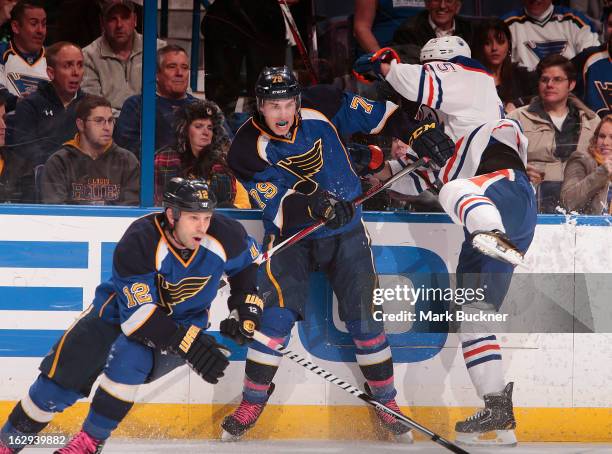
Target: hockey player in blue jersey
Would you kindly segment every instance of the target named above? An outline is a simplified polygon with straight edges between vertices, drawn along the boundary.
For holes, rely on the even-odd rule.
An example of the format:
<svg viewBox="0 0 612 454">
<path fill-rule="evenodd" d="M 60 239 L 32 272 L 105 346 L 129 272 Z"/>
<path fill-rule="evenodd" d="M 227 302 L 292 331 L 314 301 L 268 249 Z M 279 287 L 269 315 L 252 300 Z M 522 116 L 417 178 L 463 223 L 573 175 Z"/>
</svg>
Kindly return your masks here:
<svg viewBox="0 0 612 454">
<path fill-rule="evenodd" d="M 302 228 L 319 220 L 326 220 L 325 226 L 310 236 L 272 257 L 260 271 L 260 292 L 266 303 L 260 331 L 282 342 L 287 342 L 294 323 L 305 318 L 310 270 L 325 271 L 338 299 L 340 317 L 354 341 L 357 361 L 372 395 L 378 400 L 398 412 L 391 351 L 381 322 L 374 322 L 372 315 L 372 298 L 377 282 L 369 238 L 362 219 L 360 207 L 355 208 L 350 201 L 361 194 L 360 179 L 354 172 L 342 138 L 355 132 L 388 134 L 412 143 L 415 150 L 441 164 L 452 154 L 454 143 L 438 129 L 417 129 L 424 134 L 411 136 L 417 125 L 403 114 L 395 104 L 375 102 L 328 86 L 316 86 L 302 91 L 293 74 L 286 67 L 264 68 L 256 84 L 257 113 L 239 128 L 229 152 L 228 163 L 262 210 L 265 232 L 264 247 L 271 247 Z M 248 350 L 242 401 L 235 411 L 222 422 L 224 440 L 238 439 L 257 422 L 274 387 L 272 381 L 281 361 L 281 355 L 265 346 L 253 343 Z M 382 411 L 376 414 L 384 427 L 404 439 L 412 437 L 406 428 Z"/>
<path fill-rule="evenodd" d="M 25 397 L 15 406 L 0 433 L 0 454 L 13 454 L 24 446 L 10 445 L 17 435 L 37 433 L 49 423 L 55 414 L 70 406 L 78 399 L 88 396 L 95 380 L 102 373 L 100 383 L 93 397 L 89 412 L 81 430 L 67 445 L 55 452 L 62 454 L 82 454 L 99 453 L 105 441 L 131 409 L 139 385 L 150 382 L 186 363 L 208 383 L 217 383 L 228 364 L 229 350 L 203 331 L 207 329 L 211 303 L 217 292 L 222 274 L 227 274 L 231 290 L 227 306 L 239 316 L 229 324 L 236 328 L 232 334 L 238 341 L 258 326 L 263 304 L 257 295 L 255 258 L 260 253 L 257 245 L 238 222 L 213 212 L 216 202 L 204 181 L 175 178 L 170 181 L 164 194 L 165 213 L 152 213 L 133 222 L 115 248 L 112 278 L 98 286 L 93 303 L 64 334 L 40 365 L 40 374 Z"/>
<path fill-rule="evenodd" d="M 429 187 L 442 185 L 439 196 L 440 203 L 452 220 L 463 227 L 465 236 L 457 267 L 457 287 L 483 289 L 486 301 L 481 304 L 463 305 L 463 311 L 498 311 L 508 290 L 515 265 L 522 264 L 524 255 L 532 241 L 536 222 L 536 208 L 534 192 L 525 173 L 527 141 L 518 124 L 504 117 L 502 104 L 497 94 L 493 76 L 479 63 L 472 59 L 469 47 L 461 37 L 451 36 L 431 39 L 421 50 L 421 65 L 399 64 L 391 48 L 361 57 L 355 62 L 355 72 L 366 76 L 384 78 L 404 98 L 417 103 L 420 114 L 435 116 L 456 143 L 455 153 L 439 170 L 413 175 L 392 185 L 391 189 L 404 194 L 415 195 Z M 477 393 L 484 401 L 486 407 L 469 418 L 456 424 L 457 441 L 470 445 L 491 444 L 516 445 L 512 395 L 513 383 L 504 384 L 500 345 L 495 335 L 486 323 L 478 325 L 462 322 L 460 336 L 465 363 Z M 385 180 L 415 159 L 414 153 L 408 153 L 405 158 L 388 162 L 384 170 L 374 176 L 381 180 Z M 484 434 L 496 435 L 488 438 Z"/>
<path fill-rule="evenodd" d="M 588 107 L 595 112 L 602 118 L 611 113 L 612 113 L 612 5 L 604 7 L 604 12 L 602 16 L 606 40 L 602 45 L 586 49 L 571 60 L 577 70 L 578 76 L 575 92 L 578 97 L 583 100 Z"/>
</svg>

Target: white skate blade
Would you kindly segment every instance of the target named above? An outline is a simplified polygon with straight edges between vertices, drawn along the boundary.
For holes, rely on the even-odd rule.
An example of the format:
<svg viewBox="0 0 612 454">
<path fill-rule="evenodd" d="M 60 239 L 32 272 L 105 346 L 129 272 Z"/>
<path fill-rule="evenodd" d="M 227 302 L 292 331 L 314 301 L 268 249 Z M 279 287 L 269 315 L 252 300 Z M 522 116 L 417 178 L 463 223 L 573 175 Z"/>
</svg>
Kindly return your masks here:
<svg viewBox="0 0 612 454">
<path fill-rule="evenodd" d="M 518 445 L 514 430 L 497 430 L 483 433 L 478 432 L 472 433 L 466 433 L 456 432 L 456 437 L 455 439 L 456 443 L 467 446 L 471 446 L 475 447 L 480 446 L 489 446 L 510 447 Z"/>
<path fill-rule="evenodd" d="M 394 435 L 394 440 L 396 443 L 405 444 L 410 444 L 414 443 L 414 439 L 412 434 L 412 430 L 410 431 L 400 435 Z"/>
<path fill-rule="evenodd" d="M 235 442 L 239 441 L 242 437 L 243 436 L 236 436 L 231 434 L 225 430 L 222 430 L 221 439 L 222 442 Z"/>
<path fill-rule="evenodd" d="M 524 266 L 523 257 L 519 252 L 513 249 L 505 249 L 499 244 L 496 237 L 492 235 L 488 235 L 487 233 L 479 233 L 471 240 L 474 247 L 484 254 L 493 258 L 504 261 L 515 266 Z"/>
</svg>

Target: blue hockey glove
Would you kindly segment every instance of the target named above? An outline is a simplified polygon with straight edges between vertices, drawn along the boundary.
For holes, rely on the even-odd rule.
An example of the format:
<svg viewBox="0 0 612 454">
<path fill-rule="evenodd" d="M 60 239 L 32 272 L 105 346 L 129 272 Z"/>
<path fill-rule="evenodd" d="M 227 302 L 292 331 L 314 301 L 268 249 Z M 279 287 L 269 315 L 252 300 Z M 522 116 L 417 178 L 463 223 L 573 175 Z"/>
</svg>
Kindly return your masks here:
<svg viewBox="0 0 612 454">
<path fill-rule="evenodd" d="M 385 80 L 381 72 L 381 63 L 390 63 L 394 60 L 398 63 L 400 62 L 400 58 L 394 49 L 388 47 L 384 47 L 375 52 L 363 55 L 356 60 L 353 66 L 353 75 L 360 81 L 366 83 L 370 83 L 376 80 Z"/>
</svg>

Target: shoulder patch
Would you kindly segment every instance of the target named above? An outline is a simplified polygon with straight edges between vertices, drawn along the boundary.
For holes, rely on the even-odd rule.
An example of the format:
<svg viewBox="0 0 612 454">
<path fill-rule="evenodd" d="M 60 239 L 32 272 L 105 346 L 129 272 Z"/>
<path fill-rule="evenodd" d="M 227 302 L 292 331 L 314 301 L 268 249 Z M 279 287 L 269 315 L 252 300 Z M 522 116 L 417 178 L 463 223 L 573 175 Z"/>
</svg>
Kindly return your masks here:
<svg viewBox="0 0 612 454">
<path fill-rule="evenodd" d="M 237 221 L 216 212 L 213 215 L 210 226 L 207 233 L 212 240 L 209 249 L 216 253 L 221 249 L 224 255 L 217 254 L 225 261 L 229 260 L 237 256 L 243 252 L 247 246 L 246 238 L 247 234 L 243 226 Z"/>
<path fill-rule="evenodd" d="M 238 131 L 229 149 L 227 161 L 230 168 L 242 179 L 250 179 L 252 175 L 265 169 L 269 164 L 258 154 L 258 150 L 260 131 L 253 125 L 252 120 L 248 120 Z"/>
<path fill-rule="evenodd" d="M 331 85 L 318 85 L 304 89 L 302 93 L 302 106 L 306 108 L 312 108 L 317 110 L 328 118 L 333 118 L 340 108 L 341 108 L 343 100 L 343 91 L 336 87 Z"/>
<path fill-rule="evenodd" d="M 143 217 L 135 221 L 130 225 L 117 245 L 114 252 L 113 259 L 113 266 L 116 273 L 122 277 L 143 275 L 156 271 L 156 261 L 158 253 L 158 246 L 161 239 L 161 234 L 155 226 L 154 222 L 157 212 Z"/>
</svg>

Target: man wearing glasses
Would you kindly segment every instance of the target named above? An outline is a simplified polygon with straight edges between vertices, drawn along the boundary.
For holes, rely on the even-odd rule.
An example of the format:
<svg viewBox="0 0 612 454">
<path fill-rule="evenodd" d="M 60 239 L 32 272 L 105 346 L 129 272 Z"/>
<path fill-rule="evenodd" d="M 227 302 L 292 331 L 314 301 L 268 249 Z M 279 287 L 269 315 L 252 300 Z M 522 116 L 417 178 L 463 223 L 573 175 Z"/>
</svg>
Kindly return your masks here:
<svg viewBox="0 0 612 454">
<path fill-rule="evenodd" d="M 98 96 L 87 96 L 76 106 L 76 127 L 78 131 L 74 138 L 66 143 L 48 159 L 39 178 L 42 203 L 90 205 L 137 205 L 139 200 L 139 163 L 133 153 L 120 147 L 113 143 L 112 136 L 115 122 L 110 102 Z"/>
<path fill-rule="evenodd" d="M 560 204 L 560 190 L 565 164 L 572 153 L 578 148 L 586 148 L 598 122 L 598 116 L 572 93 L 576 83 L 576 70 L 572 63 L 566 58 L 560 55 L 551 55 L 546 57 L 537 65 L 536 70 L 539 79 L 538 88 L 538 97 L 534 98 L 531 103 L 512 112 L 509 117 L 520 122 L 529 141 L 526 171 L 528 176 L 538 193 L 538 205 L 540 213 L 555 213 L 556 206 Z"/>
</svg>

